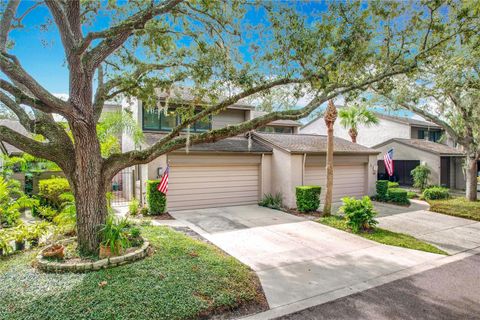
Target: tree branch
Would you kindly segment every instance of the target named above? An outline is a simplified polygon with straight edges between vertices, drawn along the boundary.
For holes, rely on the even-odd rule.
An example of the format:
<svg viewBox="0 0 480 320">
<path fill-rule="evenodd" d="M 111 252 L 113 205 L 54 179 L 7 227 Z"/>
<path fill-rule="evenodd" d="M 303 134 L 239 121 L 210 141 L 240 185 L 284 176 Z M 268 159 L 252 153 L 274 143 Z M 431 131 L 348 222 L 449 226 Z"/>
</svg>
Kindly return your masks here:
<svg viewBox="0 0 480 320">
<path fill-rule="evenodd" d="M 76 41 L 64 8 L 63 4 L 56 0 L 44 0 L 49 9 L 54 19 L 62 39 L 63 46 L 65 50 L 67 55 L 67 59 L 70 60 L 71 58 L 71 54 L 74 50 Z"/>
<path fill-rule="evenodd" d="M 8 35 L 12 27 L 12 21 L 18 8 L 19 2 L 21 1 L 17 0 L 10 0 L 7 5 L 1 20 L 0 23 L 0 52 L 5 52 L 6 50 L 6 46 L 8 38 Z"/>
<path fill-rule="evenodd" d="M 0 126 L 0 140 L 8 143 L 14 146 L 23 151 L 38 157 L 56 162 L 54 148 L 50 143 L 44 143 L 36 141 L 21 134 L 5 126 Z"/>
<path fill-rule="evenodd" d="M 151 6 L 148 8 L 133 15 L 120 24 L 100 32 L 89 33 L 79 47 L 77 52 L 81 53 L 85 51 L 93 40 L 96 39 L 103 38 L 103 40 L 94 48 L 87 53 L 88 69 L 91 71 L 95 70 L 101 62 L 122 45 L 131 35 L 136 30 L 143 29 L 147 22 L 156 16 L 170 12 L 175 6 L 184 0 L 168 0 L 156 6 Z"/>
</svg>

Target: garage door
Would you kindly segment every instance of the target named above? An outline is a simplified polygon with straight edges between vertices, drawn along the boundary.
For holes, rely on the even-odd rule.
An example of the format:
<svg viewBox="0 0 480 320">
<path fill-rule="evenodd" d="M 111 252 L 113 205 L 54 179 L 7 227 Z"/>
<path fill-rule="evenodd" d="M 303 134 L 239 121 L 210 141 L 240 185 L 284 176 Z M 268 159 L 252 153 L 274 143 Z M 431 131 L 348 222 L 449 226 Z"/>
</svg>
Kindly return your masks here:
<svg viewBox="0 0 480 320">
<path fill-rule="evenodd" d="M 334 202 L 342 200 L 340 199 L 346 196 L 361 197 L 367 194 L 366 190 L 367 186 L 367 178 L 366 165 L 362 164 L 363 165 L 354 165 L 334 166 L 334 177 L 333 200 Z M 307 166 L 305 172 L 305 185 L 318 185 L 322 186 L 322 198 L 326 197 L 325 196 L 326 170 L 324 166 Z"/>
<path fill-rule="evenodd" d="M 204 165 L 186 165 L 176 166 L 172 165 L 170 169 L 169 186 L 167 201 L 168 211 L 180 210 L 238 205 L 255 204 L 259 201 L 259 164 L 248 165 L 216 165 L 212 166 Z"/>
</svg>

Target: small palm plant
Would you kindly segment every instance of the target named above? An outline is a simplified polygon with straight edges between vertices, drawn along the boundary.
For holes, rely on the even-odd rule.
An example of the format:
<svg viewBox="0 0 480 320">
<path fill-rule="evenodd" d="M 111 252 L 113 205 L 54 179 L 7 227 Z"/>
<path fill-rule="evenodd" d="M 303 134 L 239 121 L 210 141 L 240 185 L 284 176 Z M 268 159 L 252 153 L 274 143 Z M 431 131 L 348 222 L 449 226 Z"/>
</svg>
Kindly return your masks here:
<svg viewBox="0 0 480 320">
<path fill-rule="evenodd" d="M 379 124 L 379 120 L 375 113 L 363 106 L 354 105 L 354 106 L 347 108 L 339 110 L 340 124 L 342 127 L 349 130 L 349 134 L 353 143 L 357 143 L 358 129 L 361 124 L 362 125 L 367 127 Z"/>
<path fill-rule="evenodd" d="M 113 215 L 109 215 L 106 220 L 105 224 L 101 226 L 100 230 L 99 230 L 102 241 L 101 240 L 100 254 L 100 258 L 108 257 L 119 254 L 130 245 L 128 237 L 128 231 L 130 224 L 126 218 L 118 220 Z"/>
</svg>

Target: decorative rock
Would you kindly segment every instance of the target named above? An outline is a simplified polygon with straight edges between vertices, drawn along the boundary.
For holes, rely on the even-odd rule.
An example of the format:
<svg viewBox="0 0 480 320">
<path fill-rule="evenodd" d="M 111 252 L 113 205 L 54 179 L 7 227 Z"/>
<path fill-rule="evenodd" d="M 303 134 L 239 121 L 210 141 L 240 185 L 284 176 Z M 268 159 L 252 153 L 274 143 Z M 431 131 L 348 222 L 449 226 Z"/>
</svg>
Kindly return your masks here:
<svg viewBox="0 0 480 320">
<path fill-rule="evenodd" d="M 36 262 L 37 268 L 43 271 L 48 272 L 60 273 L 63 272 L 84 272 L 100 270 L 126 264 L 143 258 L 147 256 L 151 250 L 148 242 L 146 240 L 141 247 L 134 251 L 121 256 L 113 257 L 100 260 L 93 262 L 63 263 L 62 262 L 50 261 L 43 257 L 41 252 L 37 255 Z M 76 238 L 68 238 L 61 243 L 65 244 L 73 242 Z M 46 246 L 43 250 L 48 250 L 50 246 Z"/>
</svg>

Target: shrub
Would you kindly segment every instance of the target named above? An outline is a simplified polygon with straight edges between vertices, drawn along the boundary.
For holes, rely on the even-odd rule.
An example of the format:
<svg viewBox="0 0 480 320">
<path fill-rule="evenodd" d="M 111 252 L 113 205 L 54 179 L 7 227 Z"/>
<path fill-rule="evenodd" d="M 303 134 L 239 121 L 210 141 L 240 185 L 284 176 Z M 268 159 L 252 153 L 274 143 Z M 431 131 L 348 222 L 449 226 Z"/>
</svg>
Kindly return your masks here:
<svg viewBox="0 0 480 320">
<path fill-rule="evenodd" d="M 265 194 L 263 198 L 259 203 L 260 206 L 268 207 L 274 209 L 281 209 L 283 206 L 282 194 L 280 193 L 276 193 L 275 195 L 269 194 Z"/>
<path fill-rule="evenodd" d="M 343 205 L 340 210 L 345 216 L 347 225 L 353 232 L 357 233 L 360 231 L 368 230 L 374 227 L 378 222 L 374 218 L 377 214 L 369 197 L 365 196 L 360 201 L 352 197 L 347 197 L 342 199 Z"/>
<path fill-rule="evenodd" d="M 408 195 L 406 190 L 399 188 L 391 188 L 393 189 L 388 189 L 387 198 L 388 196 L 388 201 L 399 204 L 409 204 Z"/>
<path fill-rule="evenodd" d="M 419 165 L 411 171 L 411 174 L 414 182 L 413 186 L 423 191 L 427 186 L 428 181 L 430 173 L 431 173 L 430 169 L 425 165 Z"/>
<path fill-rule="evenodd" d="M 162 193 L 157 190 L 158 184 L 161 182 L 158 180 L 147 180 L 146 196 L 147 200 L 148 211 L 150 215 L 156 215 L 160 214 L 165 213 L 166 209 L 166 195 Z"/>
<path fill-rule="evenodd" d="M 70 192 L 70 187 L 67 179 L 59 177 L 52 177 L 54 178 L 39 180 L 39 195 L 41 199 L 41 205 L 48 205 L 58 209 L 60 209 L 61 205 L 65 200 L 63 195 Z"/>
<path fill-rule="evenodd" d="M 49 206 L 37 206 L 39 207 L 35 207 L 35 215 L 44 219 L 51 221 L 59 214 L 59 211 Z"/>
<path fill-rule="evenodd" d="M 320 201 L 321 187 L 319 186 L 296 186 L 296 201 L 297 209 L 301 212 L 307 212 L 316 211 L 320 205 Z"/>
<path fill-rule="evenodd" d="M 417 193 L 412 191 L 407 191 L 407 198 L 409 199 L 413 199 L 417 197 Z"/>
<path fill-rule="evenodd" d="M 428 200 L 435 200 L 446 199 L 450 198 L 449 189 L 441 187 L 436 186 L 432 187 L 431 187 L 424 190 L 422 195 L 423 199 Z"/>
<path fill-rule="evenodd" d="M 133 198 L 129 204 L 129 212 L 132 216 L 136 216 L 138 213 L 140 205 L 139 200 L 134 198 L 134 200 Z"/>
<path fill-rule="evenodd" d="M 398 182 L 394 182 L 390 181 L 388 183 L 388 188 L 397 188 L 399 187 L 399 183 Z"/>
<path fill-rule="evenodd" d="M 387 195 L 388 189 L 389 180 L 377 180 L 376 185 L 376 190 L 377 194 L 376 195 L 376 199 L 380 201 L 387 201 L 388 199 Z"/>
</svg>

